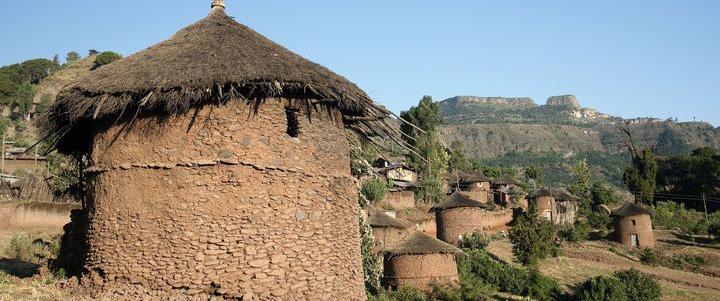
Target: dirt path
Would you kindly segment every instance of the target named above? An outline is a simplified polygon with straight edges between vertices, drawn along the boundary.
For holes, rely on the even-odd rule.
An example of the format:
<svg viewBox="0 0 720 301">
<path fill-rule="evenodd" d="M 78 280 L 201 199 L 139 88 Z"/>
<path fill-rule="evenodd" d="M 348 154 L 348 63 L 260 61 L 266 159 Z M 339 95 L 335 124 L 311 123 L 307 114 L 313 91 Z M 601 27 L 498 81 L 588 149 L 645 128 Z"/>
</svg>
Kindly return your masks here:
<svg viewBox="0 0 720 301">
<path fill-rule="evenodd" d="M 615 271 L 633 268 L 637 269 L 659 280 L 663 288 L 664 300 L 720 300 L 720 279 L 699 274 L 671 269 L 663 267 L 656 267 L 648 266 L 610 252 L 608 246 L 598 242 L 587 242 L 581 245 L 563 248 L 564 255 L 559 257 L 546 260 L 539 266 L 542 272 L 555 278 L 563 285 L 569 288 L 591 277 L 610 274 Z M 506 240 L 492 242 L 488 249 L 490 253 L 504 261 L 509 262 L 513 260 L 511 244 Z"/>
</svg>

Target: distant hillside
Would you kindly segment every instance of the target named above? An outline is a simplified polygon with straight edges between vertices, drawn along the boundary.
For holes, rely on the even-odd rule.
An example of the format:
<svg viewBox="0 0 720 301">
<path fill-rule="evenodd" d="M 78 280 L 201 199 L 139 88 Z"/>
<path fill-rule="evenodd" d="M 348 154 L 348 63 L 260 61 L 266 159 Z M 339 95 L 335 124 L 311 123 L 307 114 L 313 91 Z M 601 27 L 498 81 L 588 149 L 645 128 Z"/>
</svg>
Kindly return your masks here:
<svg viewBox="0 0 720 301">
<path fill-rule="evenodd" d="M 627 120 L 598 112 L 590 108 L 582 108 L 576 97 L 571 95 L 549 97 L 546 105 L 537 105 L 529 98 L 476 97 L 460 96 L 441 101 L 440 106 L 446 125 L 441 129 L 446 143 L 458 140 L 464 142 L 471 156 L 489 163 L 521 167 L 531 164 L 538 165 L 548 173 L 567 173 L 572 163 L 581 159 L 594 160 L 597 166 L 597 173 L 608 180 L 617 183 L 621 178 L 623 166 L 624 154 L 623 143 L 624 137 L 619 128 L 630 121 L 630 128 L 637 143 L 646 146 L 655 145 L 659 155 L 672 155 L 685 154 L 698 147 L 704 146 L 720 148 L 720 130 L 707 123 L 695 122 L 679 122 L 649 118 Z M 567 179 L 553 174 L 552 179 L 562 182 Z"/>
</svg>

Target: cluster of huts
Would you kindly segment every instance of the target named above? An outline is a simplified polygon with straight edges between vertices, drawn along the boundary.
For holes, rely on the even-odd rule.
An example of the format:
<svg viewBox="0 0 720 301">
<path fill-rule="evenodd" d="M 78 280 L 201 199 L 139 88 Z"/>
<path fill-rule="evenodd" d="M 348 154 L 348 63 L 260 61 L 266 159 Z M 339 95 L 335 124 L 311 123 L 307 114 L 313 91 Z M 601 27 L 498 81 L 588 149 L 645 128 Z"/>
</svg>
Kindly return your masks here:
<svg viewBox="0 0 720 301">
<path fill-rule="evenodd" d="M 468 173 L 459 173 L 448 176 L 445 187 L 447 195 L 445 200 L 429 208 L 434 229 L 411 223 L 402 219 L 402 214 L 415 204 L 412 194 L 415 186 L 410 179 L 416 179 L 413 171 L 403 163 L 386 163 L 384 159 L 382 165 L 377 166 L 377 171 L 392 183 L 396 183 L 382 204 L 382 209 L 370 213 L 369 223 L 373 230 L 378 252 L 384 255 L 383 284 L 390 289 L 409 285 L 422 290 L 429 290 L 433 282 L 453 281 L 457 279 L 454 256 L 462 252 L 457 248 L 462 242 L 463 236 L 478 233 L 493 235 L 507 230 L 517 213 L 528 210 L 533 205 L 540 216 L 558 225 L 571 225 L 575 223 L 580 204 L 578 198 L 564 189 L 539 188 L 528 196 L 521 189 L 521 182 L 507 175 L 495 180 L 478 172 Z M 616 240 L 630 247 L 650 248 L 655 246 L 648 210 L 634 204 L 628 204 L 612 213 L 616 218 Z M 418 210 L 423 210 L 423 206 L 416 206 Z M 398 179 L 397 175 L 403 175 L 403 179 Z"/>
<path fill-rule="evenodd" d="M 57 265 L 81 277 L 82 285 L 102 291 L 137 292 L 137 287 L 157 293 L 152 296 L 192 295 L 215 296 L 245 300 L 365 300 L 358 222 L 360 214 L 354 177 L 351 173 L 346 129 L 367 137 L 383 133 L 390 136 L 398 130 L 385 121 L 392 113 L 373 102 L 367 94 L 345 78 L 282 47 L 226 15 L 223 0 L 214 0 L 209 16 L 185 28 L 170 39 L 98 69 L 65 88 L 43 118 L 43 134 L 59 152 L 87 157 L 90 163 L 82 173 L 87 184 L 82 209 L 73 212 L 65 233 Z M 479 174 L 463 174 L 448 182 L 448 199 L 429 210 L 436 214 L 438 238 L 412 231 L 413 225 L 380 214 L 370 217 L 386 255 L 385 268 L 388 286 L 427 286 L 431 281 L 458 279 L 454 257 L 459 251 L 455 246 L 464 234 L 479 230 L 489 232 L 503 231 L 512 220 L 512 208 L 526 207 L 511 178 L 492 181 Z M 379 168 L 395 183 L 386 201 L 396 207 L 416 207 L 411 193 L 417 176 L 406 165 L 388 163 Z M 556 199 L 549 217 L 559 215 Z"/>
</svg>

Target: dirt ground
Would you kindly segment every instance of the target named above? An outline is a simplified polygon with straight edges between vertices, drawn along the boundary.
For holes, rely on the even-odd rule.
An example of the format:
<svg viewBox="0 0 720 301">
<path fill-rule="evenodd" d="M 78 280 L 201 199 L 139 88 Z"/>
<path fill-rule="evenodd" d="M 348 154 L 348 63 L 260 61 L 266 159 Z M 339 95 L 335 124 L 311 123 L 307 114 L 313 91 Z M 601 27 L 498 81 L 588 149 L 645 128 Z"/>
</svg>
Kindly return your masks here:
<svg viewBox="0 0 720 301">
<path fill-rule="evenodd" d="M 720 278 L 703 275 L 709 274 L 720 265 L 720 260 L 710 261 L 720 255 L 720 251 L 713 246 L 694 246 L 689 242 L 676 238 L 670 233 L 658 232 L 657 249 L 660 254 L 699 254 L 706 258 L 707 271 L 703 274 L 657 266 L 644 265 L 631 255 L 622 256 L 610 251 L 611 247 L 622 248 L 612 243 L 597 241 L 590 241 L 575 245 L 567 245 L 562 247 L 562 256 L 545 260 L 541 264 L 540 269 L 542 273 L 555 278 L 566 288 L 570 288 L 594 276 L 611 274 L 616 271 L 634 268 L 651 276 L 659 281 L 663 289 L 663 300 L 720 300 Z M 504 261 L 513 262 L 512 245 L 508 240 L 497 240 L 492 242 L 488 248 L 489 252 Z"/>
</svg>

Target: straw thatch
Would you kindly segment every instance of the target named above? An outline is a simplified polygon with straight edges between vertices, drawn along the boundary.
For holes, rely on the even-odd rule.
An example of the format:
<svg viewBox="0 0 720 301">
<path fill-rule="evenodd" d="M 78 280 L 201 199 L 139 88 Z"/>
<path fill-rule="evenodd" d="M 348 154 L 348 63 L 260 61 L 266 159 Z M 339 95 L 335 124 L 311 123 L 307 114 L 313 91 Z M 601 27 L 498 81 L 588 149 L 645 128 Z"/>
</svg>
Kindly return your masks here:
<svg viewBox="0 0 720 301">
<path fill-rule="evenodd" d="M 579 198 L 563 188 L 561 188 L 555 191 L 555 197 L 557 201 L 579 201 Z"/>
<path fill-rule="evenodd" d="M 474 207 L 489 209 L 490 205 L 476 201 L 456 191 L 449 196 L 442 202 L 431 208 L 430 212 L 455 208 Z"/>
<path fill-rule="evenodd" d="M 376 212 L 371 214 L 368 220 L 369 225 L 373 227 L 388 228 L 407 229 L 413 226 L 408 222 L 394 218 L 382 212 Z"/>
<path fill-rule="evenodd" d="M 500 179 L 495 182 L 495 184 L 500 185 L 520 185 L 522 184 L 519 180 L 515 179 L 511 176 L 506 174 Z"/>
<path fill-rule="evenodd" d="M 418 231 L 415 231 L 403 239 L 391 245 L 384 249 L 384 253 L 392 255 L 410 255 L 433 254 L 459 254 L 463 252 L 461 250 L 451 245 Z"/>
<path fill-rule="evenodd" d="M 622 217 L 626 217 L 646 214 L 648 215 L 652 215 L 652 212 L 642 206 L 632 203 L 627 203 L 625 205 L 613 212 L 612 216 Z"/>
<path fill-rule="evenodd" d="M 127 122 L 143 116 L 167 116 L 184 113 L 205 105 L 220 105 L 231 100 L 246 101 L 258 106 L 267 98 L 284 98 L 294 100 L 307 107 L 322 104 L 338 108 L 342 113 L 346 125 L 368 136 L 389 134 L 393 130 L 384 119 L 392 113 L 375 103 L 356 85 L 320 65 L 307 60 L 233 20 L 220 9 L 214 10 L 208 17 L 179 31 L 170 39 L 123 59 L 102 67 L 67 87 L 59 94 L 56 102 L 40 123 L 48 139 L 64 152 L 84 152 L 88 150 L 88 140 L 95 133 L 118 123 Z"/>
<path fill-rule="evenodd" d="M 492 182 L 493 180 L 492 178 L 488 177 L 481 172 L 473 172 L 471 173 L 463 174 L 460 179 L 461 179 L 461 182 L 469 183 L 488 182 Z"/>
</svg>

